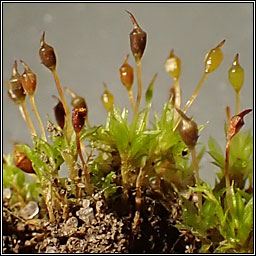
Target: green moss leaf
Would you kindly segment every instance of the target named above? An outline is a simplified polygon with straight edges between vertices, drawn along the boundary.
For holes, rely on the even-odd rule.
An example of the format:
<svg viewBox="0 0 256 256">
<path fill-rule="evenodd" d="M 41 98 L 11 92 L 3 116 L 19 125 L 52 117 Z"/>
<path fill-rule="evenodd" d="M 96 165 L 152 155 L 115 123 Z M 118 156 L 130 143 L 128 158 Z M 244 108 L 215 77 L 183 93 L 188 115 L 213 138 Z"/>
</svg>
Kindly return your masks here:
<svg viewBox="0 0 256 256">
<path fill-rule="evenodd" d="M 146 101 L 147 106 L 149 106 L 151 102 L 153 94 L 154 84 L 157 77 L 157 74 L 155 74 L 151 82 L 148 87 L 145 95 Z"/>
<path fill-rule="evenodd" d="M 110 134 L 113 139 L 120 154 L 123 154 L 127 149 L 129 141 L 129 130 L 127 124 L 127 120 L 121 116 L 119 109 L 114 106 L 113 107 L 113 111 L 112 109 L 109 125 L 109 130 Z"/>
<path fill-rule="evenodd" d="M 211 137 L 210 138 L 208 142 L 209 151 L 208 152 L 210 155 L 214 160 L 213 164 L 214 164 L 219 167 L 223 169 L 225 165 L 225 160 L 223 152 L 220 146 L 218 143 L 216 143 L 218 142 Z"/>
<path fill-rule="evenodd" d="M 25 173 L 22 171 L 21 171 L 15 176 L 15 180 L 14 181 L 20 189 L 23 189 L 25 185 Z"/>
<path fill-rule="evenodd" d="M 237 232 L 237 237 L 239 238 L 241 245 L 244 245 L 249 236 L 249 235 L 253 228 L 253 199 L 252 197 L 246 205 L 245 205 L 243 213 L 243 216 L 240 217 L 241 221 L 239 228 Z"/>
</svg>

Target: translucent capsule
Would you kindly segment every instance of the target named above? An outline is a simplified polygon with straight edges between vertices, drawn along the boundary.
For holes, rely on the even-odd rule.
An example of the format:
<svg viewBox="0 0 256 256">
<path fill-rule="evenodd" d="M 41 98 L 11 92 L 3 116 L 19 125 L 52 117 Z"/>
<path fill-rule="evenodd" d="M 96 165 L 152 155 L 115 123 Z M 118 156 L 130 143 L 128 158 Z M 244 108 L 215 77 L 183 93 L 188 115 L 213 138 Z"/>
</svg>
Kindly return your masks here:
<svg viewBox="0 0 256 256">
<path fill-rule="evenodd" d="M 205 62 L 205 73 L 210 73 L 217 69 L 221 63 L 223 59 L 223 54 L 221 48 L 225 42 L 225 40 L 223 40 L 216 48 L 212 49 L 206 54 L 204 62 Z"/>
<path fill-rule="evenodd" d="M 134 75 L 133 68 L 127 63 L 128 61 L 129 55 L 127 55 L 122 66 L 121 66 L 119 70 L 120 74 L 120 79 L 123 84 L 126 88 L 128 90 L 130 90 L 132 87 L 134 79 Z"/>
<path fill-rule="evenodd" d="M 8 94 L 12 101 L 17 104 L 21 104 L 21 102 L 25 101 L 25 99 L 26 95 L 21 83 L 21 77 L 17 69 L 17 61 L 15 61 L 13 67 L 12 71 L 12 75 L 9 81 L 8 80 L 9 91 L 8 89 Z"/>
<path fill-rule="evenodd" d="M 181 69 L 181 59 L 174 55 L 174 50 L 172 49 L 170 53 L 170 55 L 168 59 L 166 60 L 165 64 L 165 68 L 166 70 L 174 80 L 178 80 L 180 75 Z"/>
<path fill-rule="evenodd" d="M 105 111 L 109 111 L 107 112 L 111 111 L 112 108 L 114 103 L 114 97 L 109 91 L 107 88 L 107 86 L 104 82 L 104 87 L 105 89 L 102 95 L 101 99 L 105 109 L 107 110 Z"/>
<path fill-rule="evenodd" d="M 82 107 L 87 109 L 87 105 L 84 98 L 79 96 L 77 96 L 73 98 L 71 102 L 72 106 L 75 108 L 80 108 Z"/>
<path fill-rule="evenodd" d="M 236 54 L 236 55 L 233 62 L 231 67 L 228 72 L 228 74 L 229 80 L 232 86 L 236 92 L 239 92 L 243 84 L 244 80 L 244 71 L 242 67 L 240 65 L 238 61 L 239 55 L 240 54 Z"/>
<path fill-rule="evenodd" d="M 25 97 L 26 95 L 23 89 L 21 90 L 22 89 L 17 89 L 15 90 L 9 89 L 8 92 L 9 97 L 13 102 L 17 104 L 21 104 L 21 102 L 25 100 Z"/>
<path fill-rule="evenodd" d="M 40 43 L 41 43 L 41 47 L 39 51 L 39 55 L 43 64 L 52 71 L 53 70 L 56 68 L 56 56 L 53 47 L 49 46 L 45 41 L 45 32 L 43 32 Z"/>
<path fill-rule="evenodd" d="M 141 29 L 132 13 L 131 13 L 128 11 L 127 11 L 133 24 L 134 29 L 131 31 L 130 36 L 130 44 L 131 50 L 136 61 L 140 60 L 142 58 L 146 45 L 147 38 L 147 34 Z"/>
<path fill-rule="evenodd" d="M 65 88 L 66 92 L 70 94 L 72 98 L 71 104 L 73 107 L 74 108 L 84 108 L 88 109 L 87 106 L 85 99 L 77 94 L 72 90 L 68 88 Z"/>
<path fill-rule="evenodd" d="M 23 89 L 30 95 L 33 95 L 35 93 L 37 82 L 37 78 L 35 74 L 36 73 L 33 73 L 29 67 L 24 61 L 20 60 L 20 61 L 24 67 L 25 68 L 24 72 L 21 76 L 21 81 Z"/>
</svg>

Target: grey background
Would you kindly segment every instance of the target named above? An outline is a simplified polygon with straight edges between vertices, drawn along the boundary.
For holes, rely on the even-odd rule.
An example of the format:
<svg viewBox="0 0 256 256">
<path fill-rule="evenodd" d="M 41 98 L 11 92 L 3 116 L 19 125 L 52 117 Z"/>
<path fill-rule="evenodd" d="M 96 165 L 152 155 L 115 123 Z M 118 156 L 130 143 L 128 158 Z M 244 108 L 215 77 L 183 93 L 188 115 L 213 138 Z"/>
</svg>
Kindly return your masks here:
<svg viewBox="0 0 256 256">
<path fill-rule="evenodd" d="M 228 81 L 227 72 L 231 65 L 236 53 L 240 53 L 240 63 L 245 71 L 245 79 L 241 97 L 241 109 L 253 108 L 253 3 L 3 3 L 3 80 L 9 80 L 14 60 L 23 59 L 38 76 L 38 84 L 35 98 L 41 116 L 44 121 L 47 114 L 54 120 L 52 108 L 57 104 L 50 96 L 58 94 L 50 71 L 40 64 L 38 53 L 40 46 L 40 39 L 42 32 L 46 30 L 46 42 L 53 46 L 57 55 L 59 76 L 63 87 L 69 87 L 86 98 L 88 104 L 90 122 L 94 125 L 100 125 L 105 119 L 106 113 L 100 100 L 103 89 L 103 81 L 107 83 L 110 91 L 115 94 L 115 104 L 121 108 L 130 107 L 125 88 L 121 84 L 119 78 L 119 68 L 122 64 L 125 56 L 130 52 L 129 40 L 128 36 L 132 28 L 131 22 L 125 10 L 132 11 L 141 26 L 148 33 L 148 41 L 142 64 L 144 91 L 155 73 L 158 73 L 153 100 L 153 107 L 159 114 L 168 97 L 168 93 L 172 80 L 165 71 L 164 64 L 172 48 L 182 61 L 182 71 L 180 81 L 182 88 L 182 107 L 187 102 L 203 73 L 203 62 L 206 52 L 217 45 L 221 40 L 226 39 L 226 43 L 223 47 L 224 59 L 220 68 L 210 75 L 203 86 L 197 99 L 188 112 L 188 116 L 193 116 L 199 125 L 210 121 L 201 134 L 199 142 L 205 143 L 211 135 L 220 142 L 223 150 L 225 146 L 224 124 L 226 104 L 231 106 L 233 115 L 235 110 L 235 94 Z M 12 150 L 12 141 L 31 143 L 29 131 L 16 106 L 10 100 L 7 95 L 7 88 L 3 88 L 3 150 L 5 154 Z M 207 154 L 202 162 L 201 177 L 205 180 L 213 182 L 216 168 L 210 163 L 210 159 Z M 246 129 L 252 129 L 253 114 L 246 116 Z M 128 63 L 134 66 L 134 61 L 131 55 Z M 29 108 L 34 124 L 37 125 L 31 109 Z M 20 74 L 24 70 L 19 63 Z M 133 90 L 136 96 L 136 85 Z"/>
</svg>

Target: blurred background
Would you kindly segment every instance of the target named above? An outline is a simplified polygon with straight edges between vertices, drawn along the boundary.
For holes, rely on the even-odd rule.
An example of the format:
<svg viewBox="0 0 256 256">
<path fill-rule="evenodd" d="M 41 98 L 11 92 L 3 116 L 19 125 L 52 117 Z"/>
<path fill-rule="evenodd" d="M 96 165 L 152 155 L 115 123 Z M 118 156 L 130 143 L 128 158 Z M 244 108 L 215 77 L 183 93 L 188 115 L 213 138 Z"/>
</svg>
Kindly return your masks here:
<svg viewBox="0 0 256 256">
<path fill-rule="evenodd" d="M 222 48 L 224 55 L 224 59 L 220 67 L 208 77 L 200 92 L 198 97 L 188 112 L 188 116 L 193 116 L 198 125 L 208 123 L 200 135 L 199 142 L 203 144 L 207 142 L 210 136 L 214 137 L 221 145 L 224 151 L 225 145 L 224 123 L 226 119 L 225 108 L 228 104 L 235 115 L 235 92 L 229 83 L 227 73 L 236 54 L 239 53 L 239 61 L 245 72 L 245 78 L 243 87 L 241 91 L 241 109 L 253 108 L 253 3 L 3 3 L 3 80 L 9 80 L 14 60 L 24 60 L 37 75 L 38 83 L 35 98 L 39 112 L 46 126 L 46 114 L 54 121 L 53 108 L 56 104 L 51 95 L 58 95 L 51 72 L 42 65 L 38 54 L 42 32 L 46 31 L 46 42 L 54 47 L 57 57 L 57 68 L 63 88 L 69 87 L 82 96 L 86 98 L 89 110 L 89 120 L 92 125 L 98 125 L 105 122 L 106 113 L 100 99 L 104 89 L 103 82 L 107 84 L 110 92 L 115 95 L 115 104 L 121 108 L 130 107 L 126 91 L 119 79 L 119 68 L 122 64 L 126 55 L 130 53 L 129 64 L 135 67 L 135 62 L 130 50 L 129 35 L 133 27 L 125 9 L 132 12 L 143 30 L 147 32 L 148 38 L 146 49 L 142 61 L 142 78 L 145 91 L 154 74 L 158 72 L 158 77 L 155 83 L 155 92 L 153 98 L 153 109 L 159 114 L 168 97 L 168 91 L 173 81 L 165 69 L 164 65 L 172 47 L 176 56 L 181 57 L 182 69 L 180 80 L 182 91 L 182 108 L 192 94 L 204 71 L 204 58 L 206 53 L 225 38 L 226 42 Z M 3 86 L 3 152 L 8 154 L 12 149 L 13 141 L 31 144 L 29 129 L 22 118 L 17 107 L 7 96 L 7 88 Z M 210 157 L 206 153 L 204 158 L 200 164 L 202 168 L 200 174 L 203 179 L 213 184 L 217 168 L 210 163 Z M 253 113 L 245 117 L 246 126 L 242 129 L 248 130 L 253 128 Z M 37 124 L 29 104 L 27 104 L 35 125 Z M 19 64 L 19 72 L 23 74 L 23 67 Z M 136 96 L 136 85 L 133 92 Z M 70 103 L 70 98 L 68 94 L 67 98 Z"/>
</svg>

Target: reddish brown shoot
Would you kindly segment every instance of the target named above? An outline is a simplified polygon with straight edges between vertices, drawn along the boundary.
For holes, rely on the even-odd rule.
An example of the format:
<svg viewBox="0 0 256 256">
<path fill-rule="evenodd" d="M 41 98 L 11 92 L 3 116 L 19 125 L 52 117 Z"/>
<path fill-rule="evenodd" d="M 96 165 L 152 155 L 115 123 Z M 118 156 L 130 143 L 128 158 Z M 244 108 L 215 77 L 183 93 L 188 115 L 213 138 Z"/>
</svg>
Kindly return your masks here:
<svg viewBox="0 0 256 256">
<path fill-rule="evenodd" d="M 133 221 L 132 228 L 133 233 L 135 233 L 137 228 L 140 223 L 140 212 L 142 201 L 142 193 L 141 189 L 146 172 L 146 170 L 142 168 L 140 168 L 140 171 L 136 181 L 136 195 L 135 199 L 136 205 L 136 209 L 135 216 Z"/>
<path fill-rule="evenodd" d="M 244 116 L 251 112 L 252 110 L 253 109 L 248 109 L 246 110 L 245 110 L 240 113 L 239 114 L 232 117 L 229 126 L 227 136 L 227 140 L 231 140 L 233 136 L 234 137 L 237 134 L 244 124 L 244 119 L 243 121 Z"/>
<path fill-rule="evenodd" d="M 93 193 L 93 189 L 90 183 L 90 174 L 89 176 L 87 165 L 83 157 L 81 149 L 80 134 L 81 131 L 84 126 L 85 121 L 87 113 L 87 108 L 80 107 L 82 108 L 74 108 L 73 110 L 72 117 L 72 121 L 73 127 L 75 131 L 76 135 L 77 149 L 77 151 L 82 162 L 84 172 L 87 185 L 86 187 L 89 194 Z"/>
<path fill-rule="evenodd" d="M 244 116 L 251 112 L 253 110 L 251 109 L 247 109 L 237 115 L 233 116 L 230 120 L 228 129 L 227 134 L 226 152 L 225 157 L 226 155 L 225 162 L 225 177 L 227 193 L 227 200 L 231 211 L 231 215 L 233 212 L 233 207 L 231 195 L 231 187 L 229 175 L 229 156 L 231 141 L 234 136 L 238 133 L 244 124 L 244 119 L 243 121 Z M 229 119 L 230 115 L 230 110 L 228 106 L 226 109 L 228 117 Z"/>
<path fill-rule="evenodd" d="M 231 120 L 231 113 L 230 108 L 228 105 L 226 108 L 226 112 L 228 123 L 229 124 Z"/>
</svg>

